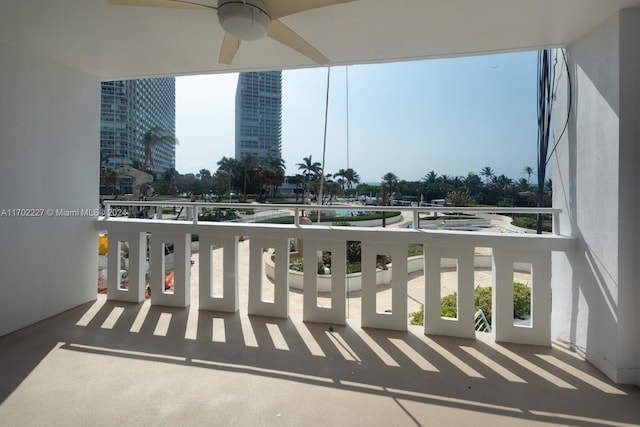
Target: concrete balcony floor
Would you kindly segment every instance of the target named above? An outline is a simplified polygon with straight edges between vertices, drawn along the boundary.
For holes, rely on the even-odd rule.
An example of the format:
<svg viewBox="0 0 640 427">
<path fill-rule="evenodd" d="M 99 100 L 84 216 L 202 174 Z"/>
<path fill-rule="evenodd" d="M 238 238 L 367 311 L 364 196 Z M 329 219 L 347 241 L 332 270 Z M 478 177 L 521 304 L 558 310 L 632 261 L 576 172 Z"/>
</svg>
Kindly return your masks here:
<svg viewBox="0 0 640 427">
<path fill-rule="evenodd" d="M 198 311 L 196 306 L 183 309 L 107 301 L 102 294 L 96 300 L 19 331 L 0 338 L 0 425 L 298 425 L 509 425 L 548 425 L 615 426 L 640 424 L 640 390 L 636 387 L 615 385 L 577 355 L 556 343 L 552 348 L 495 344 L 489 334 L 479 333 L 476 341 L 423 335 L 421 327 L 410 327 L 408 333 L 361 328 L 355 319 L 345 326 L 305 323 L 296 314 L 286 319 Z"/>
</svg>

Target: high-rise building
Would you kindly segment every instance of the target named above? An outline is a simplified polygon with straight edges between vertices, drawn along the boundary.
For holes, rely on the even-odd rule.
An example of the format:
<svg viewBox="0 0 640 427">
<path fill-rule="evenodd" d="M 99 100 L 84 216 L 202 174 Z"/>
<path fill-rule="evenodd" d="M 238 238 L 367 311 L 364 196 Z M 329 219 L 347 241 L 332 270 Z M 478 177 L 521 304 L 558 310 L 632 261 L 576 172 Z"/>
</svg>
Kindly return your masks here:
<svg viewBox="0 0 640 427">
<path fill-rule="evenodd" d="M 142 138 L 145 132 L 152 128 L 159 127 L 163 129 L 170 135 L 175 135 L 175 78 L 153 78 L 134 80 L 102 82 L 101 87 L 101 124 L 100 149 L 102 154 L 109 159 L 102 164 L 116 168 L 133 160 L 144 162 L 144 148 L 142 144 Z M 155 173 L 161 173 L 175 167 L 175 147 L 172 143 L 153 147 L 152 151 Z"/>
<path fill-rule="evenodd" d="M 282 80 L 281 71 L 269 71 L 265 72 L 245 72 L 239 74 L 236 96 L 235 158 L 240 159 L 247 156 L 259 159 L 267 159 L 268 157 L 281 158 L 282 99 Z"/>
</svg>

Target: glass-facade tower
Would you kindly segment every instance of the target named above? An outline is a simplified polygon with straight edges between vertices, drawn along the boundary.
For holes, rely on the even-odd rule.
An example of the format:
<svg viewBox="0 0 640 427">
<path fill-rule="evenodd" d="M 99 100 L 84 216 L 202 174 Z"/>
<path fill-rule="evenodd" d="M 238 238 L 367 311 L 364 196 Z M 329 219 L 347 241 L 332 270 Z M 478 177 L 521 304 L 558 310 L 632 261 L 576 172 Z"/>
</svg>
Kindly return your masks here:
<svg viewBox="0 0 640 427">
<path fill-rule="evenodd" d="M 101 116 L 100 149 L 103 155 L 109 159 L 101 165 L 117 168 L 134 160 L 144 163 L 144 149 L 142 145 L 142 137 L 147 130 L 156 127 L 162 128 L 170 135 L 175 135 L 175 78 L 153 78 L 133 80 L 102 82 L 101 87 Z M 171 144 L 153 147 L 153 159 L 156 173 L 162 173 L 175 167 L 175 146 Z"/>
<path fill-rule="evenodd" d="M 235 139 L 235 159 L 240 159 L 247 156 L 262 160 L 269 158 L 267 157 L 281 158 L 282 102 L 282 80 L 281 71 L 268 71 L 266 72 L 245 72 L 239 74 L 236 96 Z"/>
</svg>

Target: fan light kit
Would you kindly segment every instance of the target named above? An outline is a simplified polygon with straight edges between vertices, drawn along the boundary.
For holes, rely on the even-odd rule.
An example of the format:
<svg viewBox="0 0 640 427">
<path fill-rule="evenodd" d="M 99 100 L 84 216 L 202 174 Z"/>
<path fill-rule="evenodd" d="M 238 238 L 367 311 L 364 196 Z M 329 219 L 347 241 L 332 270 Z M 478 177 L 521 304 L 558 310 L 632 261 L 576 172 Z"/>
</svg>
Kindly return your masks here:
<svg viewBox="0 0 640 427">
<path fill-rule="evenodd" d="M 262 1 L 258 0 L 247 0 L 247 2 L 230 0 L 226 1 L 220 0 L 218 7 L 218 19 L 223 29 L 229 34 L 240 40 L 247 41 L 254 41 L 264 37 L 267 35 L 271 20 Z"/>
<path fill-rule="evenodd" d="M 218 0 L 217 6 L 199 3 L 198 0 L 108 0 L 112 5 L 125 6 L 152 7 L 174 9 L 190 9 L 204 11 L 217 11 L 218 21 L 226 33 L 222 42 L 218 62 L 222 64 L 231 64 L 240 46 L 241 41 L 250 42 L 266 37 L 279 42 L 305 56 L 318 64 L 325 64 L 330 61 L 327 57 L 283 23 L 280 18 L 315 9 L 351 2 L 357 0 Z"/>
</svg>

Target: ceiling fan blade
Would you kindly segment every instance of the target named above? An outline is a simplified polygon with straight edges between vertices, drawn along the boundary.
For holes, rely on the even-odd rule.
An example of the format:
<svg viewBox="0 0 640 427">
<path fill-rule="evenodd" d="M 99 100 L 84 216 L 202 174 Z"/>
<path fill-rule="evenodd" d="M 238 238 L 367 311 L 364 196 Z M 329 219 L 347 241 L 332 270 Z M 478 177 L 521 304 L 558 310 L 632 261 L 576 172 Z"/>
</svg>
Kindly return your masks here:
<svg viewBox="0 0 640 427">
<path fill-rule="evenodd" d="M 239 48 L 240 44 L 240 40 L 226 33 L 220 50 L 219 61 L 217 61 L 221 64 L 231 64 Z"/>
<path fill-rule="evenodd" d="M 280 0 L 263 0 L 271 18 L 275 20 L 276 19 L 308 10 L 354 1 L 357 0 L 308 0 L 302 1 Z"/>
<path fill-rule="evenodd" d="M 295 50 L 319 64 L 323 65 L 329 62 L 329 59 L 321 53 L 279 20 L 272 20 L 267 36 Z"/>
<path fill-rule="evenodd" d="M 205 5 L 194 2 L 181 0 L 108 0 L 110 4 L 120 6 L 129 6 L 152 7 L 164 8 L 185 9 L 196 9 L 203 10 L 213 9 L 217 10 L 217 7 L 213 6 Z"/>
</svg>

